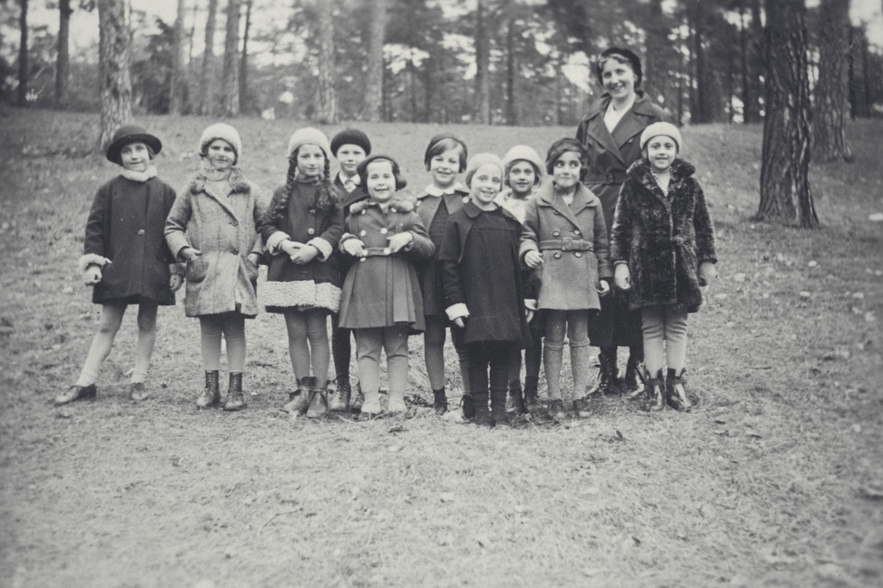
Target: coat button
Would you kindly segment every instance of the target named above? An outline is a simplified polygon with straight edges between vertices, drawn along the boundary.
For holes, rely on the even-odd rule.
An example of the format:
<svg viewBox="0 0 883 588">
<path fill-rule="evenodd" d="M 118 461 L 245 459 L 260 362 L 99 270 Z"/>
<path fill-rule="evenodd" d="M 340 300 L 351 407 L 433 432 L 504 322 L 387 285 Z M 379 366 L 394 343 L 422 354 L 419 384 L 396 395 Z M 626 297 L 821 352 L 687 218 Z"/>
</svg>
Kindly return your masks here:
<svg viewBox="0 0 883 588">
<path fill-rule="evenodd" d="M 553 230 L 553 236 L 557 237 L 560 236 L 560 231 L 558 230 Z"/>
<path fill-rule="evenodd" d="M 365 257 L 361 257 L 360 260 L 360 262 L 362 262 L 366 261 L 367 258 Z"/>
<path fill-rule="evenodd" d="M 364 208 L 361 212 L 362 215 L 365 215 L 367 212 L 366 208 L 365 210 Z"/>
<path fill-rule="evenodd" d="M 311 214 L 316 214 L 316 213 L 315 209 L 310 209 L 309 212 Z"/>
<path fill-rule="evenodd" d="M 315 234 L 315 230 L 313 228 L 309 228 L 307 231 L 307 232 L 309 235 L 313 235 Z"/>
<path fill-rule="evenodd" d="M 140 229 L 137 233 L 139 236 L 143 236 L 145 233 L 144 229 Z"/>
<path fill-rule="evenodd" d="M 469 203 L 470 201 L 470 197 L 468 196 L 464 196 L 463 199 L 462 198 L 464 204 Z"/>
<path fill-rule="evenodd" d="M 562 255 L 560 252 L 556 252 L 554 255 L 555 260 L 556 259 L 560 259 Z"/>
<path fill-rule="evenodd" d="M 230 224 L 235 227 L 236 226 L 238 226 L 238 222 L 236 220 L 232 220 L 231 222 L 230 220 Z"/>
<path fill-rule="evenodd" d="M 575 257 L 580 258 L 582 256 L 581 252 L 576 252 L 574 253 Z"/>
<path fill-rule="evenodd" d="M 386 255 L 390 255 L 391 253 L 391 249 L 389 248 L 384 248 L 383 252 L 385 256 Z"/>
<path fill-rule="evenodd" d="M 382 234 L 386 234 L 388 233 L 388 229 L 384 227 L 385 228 L 381 228 L 380 233 Z"/>
<path fill-rule="evenodd" d="M 231 252 L 233 255 L 237 255 L 239 254 L 239 250 L 237 248 L 233 248 L 231 251 Z"/>
<path fill-rule="evenodd" d="M 574 231 L 573 229 L 573 234 L 578 236 L 581 235 L 581 234 L 580 230 L 576 229 Z"/>
<path fill-rule="evenodd" d="M 367 231 L 365 230 L 361 230 L 359 234 L 363 237 L 367 235 Z"/>
</svg>

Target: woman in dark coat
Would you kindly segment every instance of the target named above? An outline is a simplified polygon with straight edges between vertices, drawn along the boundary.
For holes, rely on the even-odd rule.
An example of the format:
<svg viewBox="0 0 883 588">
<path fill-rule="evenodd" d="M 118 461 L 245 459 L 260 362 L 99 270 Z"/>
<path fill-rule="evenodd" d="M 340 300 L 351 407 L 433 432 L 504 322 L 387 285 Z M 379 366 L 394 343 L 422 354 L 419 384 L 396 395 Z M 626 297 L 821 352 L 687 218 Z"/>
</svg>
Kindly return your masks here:
<svg viewBox="0 0 883 588">
<path fill-rule="evenodd" d="M 641 61 L 631 50 L 613 47 L 602 53 L 596 65 L 596 74 L 605 92 L 591 107 L 579 125 L 576 137 L 588 153 L 588 169 L 581 181 L 600 199 L 608 233 L 611 231 L 616 203 L 629 166 L 641 158 L 639 139 L 644 129 L 652 123 L 668 120 L 667 114 L 639 89 L 642 78 Z M 600 377 L 597 392 L 613 393 L 618 391 L 617 359 L 617 346 L 629 347 L 630 351 L 624 383 L 626 392 L 638 392 L 637 376 L 643 357 L 640 313 L 629 311 L 626 297 L 618 292 L 601 300 L 601 312 L 589 324 L 589 336 L 592 345 L 600 348 Z"/>
</svg>

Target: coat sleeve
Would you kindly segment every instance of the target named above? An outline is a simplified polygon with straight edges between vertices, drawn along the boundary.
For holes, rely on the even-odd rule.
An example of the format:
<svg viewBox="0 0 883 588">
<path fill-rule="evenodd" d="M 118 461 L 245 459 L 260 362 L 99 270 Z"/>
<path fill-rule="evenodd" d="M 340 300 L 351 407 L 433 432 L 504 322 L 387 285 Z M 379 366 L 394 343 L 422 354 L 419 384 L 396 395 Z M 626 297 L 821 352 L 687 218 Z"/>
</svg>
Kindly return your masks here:
<svg viewBox="0 0 883 588">
<path fill-rule="evenodd" d="M 411 212 L 409 220 L 410 229 L 413 239 L 405 250 L 408 255 L 413 261 L 424 262 L 430 260 L 435 253 L 435 247 L 428 235 L 424 226 L 419 216 L 416 212 Z"/>
<path fill-rule="evenodd" d="M 192 214 L 191 190 L 185 189 L 182 193 L 177 196 L 166 220 L 165 228 L 164 232 L 168 246 L 174 258 L 179 259 L 178 255 L 183 248 L 191 246 L 186 235 L 186 230 Z"/>
<path fill-rule="evenodd" d="M 598 265 L 598 278 L 608 280 L 612 279 L 613 275 L 609 252 L 609 244 L 605 221 L 602 208 L 599 204 L 596 208 L 596 213 L 594 217 L 594 253 L 596 257 Z"/>
<path fill-rule="evenodd" d="M 333 251 L 338 245 L 344 232 L 344 218 L 342 209 L 336 202 L 329 211 L 329 223 L 323 232 L 306 243 L 316 247 L 319 251 L 323 261 L 327 260 Z"/>
<path fill-rule="evenodd" d="M 539 251 L 539 209 L 535 198 L 530 198 L 525 208 L 525 217 L 521 233 L 519 253 L 519 259 L 522 260 L 527 252 L 532 251 Z"/>
<path fill-rule="evenodd" d="M 468 316 L 468 311 L 465 302 L 465 296 L 459 262 L 461 253 L 460 224 L 449 220 L 446 226 L 438 258 L 442 272 L 442 281 L 446 310 L 449 319 Z"/>
<path fill-rule="evenodd" d="M 86 224 L 84 243 L 84 253 L 78 261 L 78 267 L 82 271 L 93 265 L 101 267 L 111 262 L 106 256 L 105 240 L 110 210 L 111 189 L 109 185 L 104 185 L 98 189 L 95 195 Z"/>
<path fill-rule="evenodd" d="M 251 189 L 254 196 L 253 223 L 254 221 L 256 232 L 256 237 L 251 249 L 250 253 L 256 253 L 263 257 L 265 250 L 263 237 L 259 230 L 260 224 L 268 209 L 267 200 L 263 193 L 256 185 L 252 184 Z"/>
<path fill-rule="evenodd" d="M 628 263 L 630 259 L 630 250 L 632 239 L 632 216 L 630 208 L 632 184 L 632 180 L 628 180 L 623 185 L 615 210 L 610 241 L 610 259 L 613 264 Z"/>
<path fill-rule="evenodd" d="M 697 182 L 693 181 L 694 185 L 696 199 L 693 222 L 696 235 L 696 247 L 697 259 L 699 263 L 708 262 L 717 263 L 714 230 L 712 221 L 709 214 L 703 191 Z"/>
</svg>

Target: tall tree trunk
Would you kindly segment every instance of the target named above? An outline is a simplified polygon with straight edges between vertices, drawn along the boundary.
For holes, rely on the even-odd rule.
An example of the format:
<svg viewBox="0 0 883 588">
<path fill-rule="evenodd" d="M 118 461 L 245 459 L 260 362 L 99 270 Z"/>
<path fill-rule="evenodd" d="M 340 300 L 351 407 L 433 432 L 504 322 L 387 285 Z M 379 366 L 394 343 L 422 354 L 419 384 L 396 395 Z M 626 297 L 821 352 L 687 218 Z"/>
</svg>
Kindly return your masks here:
<svg viewBox="0 0 883 588">
<path fill-rule="evenodd" d="M 99 62 L 101 106 L 99 147 L 103 153 L 109 144 L 116 129 L 130 121 L 132 116 L 132 90 L 130 76 L 130 51 L 131 37 L 130 22 L 131 12 L 129 0 L 98 0 L 97 4 L 99 13 Z"/>
<path fill-rule="evenodd" d="M 318 97 L 317 121 L 323 124 L 336 124 L 338 120 L 337 102 L 335 86 L 336 76 L 335 49 L 334 36 L 333 13 L 334 4 L 326 0 L 318 0 L 317 5 L 319 13 L 318 24 L 319 53 L 318 64 Z"/>
<path fill-rule="evenodd" d="M 727 107 L 726 111 L 727 119 L 731 125 L 734 121 L 734 103 L 735 83 L 734 84 L 735 71 L 734 60 L 732 52 L 727 52 Z"/>
<path fill-rule="evenodd" d="M 848 162 L 853 158 L 846 138 L 845 111 L 847 104 L 847 65 L 846 61 L 848 52 L 847 33 L 849 26 L 849 0 L 821 0 L 818 32 L 819 38 L 819 66 L 818 81 L 814 90 L 813 133 L 813 155 L 817 161 L 826 162 L 843 160 Z"/>
<path fill-rule="evenodd" d="M 59 0 L 59 29 L 57 43 L 57 58 L 55 88 L 55 102 L 56 108 L 66 108 L 67 104 L 67 93 L 70 76 L 69 29 L 70 27 L 70 18 L 73 11 L 70 5 L 71 0 Z"/>
<path fill-rule="evenodd" d="M 251 15 L 253 0 L 247 0 L 246 17 L 245 26 L 243 36 L 243 43 L 240 66 L 239 77 L 239 104 L 242 111 L 248 112 L 248 100 L 247 96 L 248 88 L 248 44 L 251 21 Z"/>
<path fill-rule="evenodd" d="M 365 84 L 365 91 L 362 116 L 365 120 L 373 122 L 381 120 L 382 116 L 383 90 L 383 49 L 387 17 L 387 0 L 370 0 L 371 15 L 369 29 L 367 64 Z"/>
<path fill-rule="evenodd" d="M 188 57 L 187 61 L 188 65 L 189 75 L 192 75 L 193 71 L 193 53 L 195 36 L 195 32 L 199 2 L 195 1 L 193 4 L 192 22 L 190 31 L 188 35 Z"/>
<path fill-rule="evenodd" d="M 848 30 L 848 41 L 849 49 L 847 55 L 847 66 L 849 117 L 853 120 L 858 116 L 858 108 L 855 87 L 856 89 L 854 58 L 855 36 L 855 27 L 850 26 Z"/>
<path fill-rule="evenodd" d="M 173 31 L 171 74 L 169 94 L 169 114 L 177 115 L 182 113 L 184 104 L 184 93 L 186 82 L 186 77 L 184 71 L 184 23 L 186 8 L 185 0 L 177 0 L 177 16 Z"/>
<path fill-rule="evenodd" d="M 408 75 L 410 90 L 410 100 L 411 122 L 417 122 L 418 118 L 417 110 L 416 75 L 416 68 L 413 61 L 413 50 L 409 50 L 410 55 L 408 63 Z"/>
<path fill-rule="evenodd" d="M 19 58 L 17 99 L 19 107 L 27 105 L 28 83 L 28 21 L 27 17 L 28 9 L 28 0 L 20 0 L 20 14 L 19 18 L 20 32 Z"/>
<path fill-rule="evenodd" d="M 436 67 L 436 63 L 434 58 L 430 56 L 425 62 L 424 79 L 424 104 L 425 116 L 423 122 L 430 123 L 433 119 L 433 108 L 432 95 L 434 90 L 433 81 L 433 72 Z"/>
<path fill-rule="evenodd" d="M 765 94 L 765 88 L 760 79 L 760 72 L 764 70 L 764 66 L 761 61 L 764 51 L 765 36 L 761 18 L 762 10 L 762 0 L 751 0 L 751 23 L 750 27 L 754 59 L 750 61 L 749 68 L 750 81 L 752 88 L 752 94 L 755 98 L 752 104 L 752 122 L 760 122 L 762 117 L 760 98 Z M 764 104 L 763 111 L 767 109 Z"/>
<path fill-rule="evenodd" d="M 227 116 L 238 116 L 240 107 L 239 102 L 238 72 L 239 52 L 239 21 L 241 0 L 229 0 L 227 8 L 227 16 L 225 42 L 225 49 L 221 87 L 222 113 Z"/>
<path fill-rule="evenodd" d="M 516 70 L 515 47 L 515 17 L 510 17 L 507 24 L 507 33 L 506 42 L 507 46 L 506 93 L 507 98 L 506 103 L 506 121 L 507 125 L 514 126 L 518 124 L 517 109 L 515 99 Z"/>
<path fill-rule="evenodd" d="M 870 83 L 871 79 L 871 73 L 869 63 L 869 45 L 866 31 L 862 28 L 861 33 L 862 65 L 863 73 L 864 106 L 863 113 L 865 117 L 871 117 L 871 110 L 872 100 Z"/>
<path fill-rule="evenodd" d="M 475 88 L 474 121 L 480 124 L 490 124 L 490 82 L 489 73 L 490 51 L 485 14 L 487 0 L 477 0 L 477 8 L 474 40 L 475 44 L 477 71 L 476 69 Z"/>
<path fill-rule="evenodd" d="M 207 20 L 205 30 L 205 42 L 200 79 L 200 104 L 199 113 L 205 115 L 213 115 L 215 111 L 214 97 L 215 93 L 215 70 L 214 47 L 214 37 L 216 25 L 217 11 L 218 0 L 209 0 Z"/>
<path fill-rule="evenodd" d="M 668 77 L 665 73 L 668 68 L 666 62 L 671 50 L 671 42 L 668 38 L 670 28 L 662 8 L 663 0 L 650 0 L 647 7 L 646 26 L 646 66 L 644 70 L 645 74 L 642 84 L 644 90 L 654 98 L 661 96 L 668 98 L 667 86 L 669 82 Z"/>
<path fill-rule="evenodd" d="M 767 21 L 764 44 L 765 76 L 765 114 L 758 218 L 806 228 L 817 228 L 819 223 L 814 206 L 808 175 L 811 153 L 810 126 L 811 104 L 810 106 L 804 0 L 766 0 Z"/>
<path fill-rule="evenodd" d="M 697 110 L 695 119 L 691 118 L 691 122 L 706 123 L 711 121 L 711 115 L 709 107 L 709 76 L 707 71 L 705 50 L 702 45 L 705 25 L 705 19 L 702 13 L 701 3 L 696 2 L 694 6 L 693 25 L 694 30 L 693 41 L 693 52 L 695 57 L 696 95 L 696 102 Z"/>
<path fill-rule="evenodd" d="M 749 69 L 748 44 L 748 26 L 746 21 L 745 4 L 745 0 L 739 0 L 740 30 L 741 68 L 741 98 L 743 105 L 743 123 L 750 123 L 755 122 L 756 105 L 753 103 L 754 97 L 749 81 L 751 76 Z"/>
</svg>

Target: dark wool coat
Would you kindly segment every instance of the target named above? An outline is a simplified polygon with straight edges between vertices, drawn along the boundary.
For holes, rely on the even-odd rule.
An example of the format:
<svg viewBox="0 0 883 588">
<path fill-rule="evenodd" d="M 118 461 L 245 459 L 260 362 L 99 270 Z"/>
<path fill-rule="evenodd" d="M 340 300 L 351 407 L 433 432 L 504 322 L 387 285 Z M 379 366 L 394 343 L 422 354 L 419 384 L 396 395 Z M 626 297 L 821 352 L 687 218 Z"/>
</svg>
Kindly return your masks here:
<svg viewBox="0 0 883 588">
<path fill-rule="evenodd" d="M 346 222 L 346 233 L 341 239 L 341 244 L 350 239 L 359 239 L 371 251 L 369 256 L 354 260 L 347 273 L 342 290 L 339 325 L 344 328 L 352 329 L 385 327 L 406 323 L 414 331 L 421 331 L 425 328 L 422 297 L 415 265 L 421 265 L 434 256 L 435 249 L 411 203 L 397 200 L 392 201 L 385 214 L 374 201 L 365 200 L 352 205 L 351 213 Z M 410 232 L 413 238 L 412 243 L 395 255 L 388 251 L 389 238 L 402 232 Z"/>
<path fill-rule="evenodd" d="M 637 91 L 636 99 L 631 109 L 625 114 L 611 133 L 607 129 L 603 119 L 612 97 L 605 93 L 590 108 L 578 127 L 576 138 L 586 148 L 588 155 L 588 167 L 580 180 L 601 200 L 608 235 L 612 226 L 614 210 L 626 172 L 631 165 L 642 157 L 640 146 L 640 137 L 645 128 L 654 122 L 669 121 L 666 112 L 651 101 L 643 92 Z"/>
<path fill-rule="evenodd" d="M 121 175 L 102 185 L 96 193 L 87 221 L 85 233 L 83 265 L 94 263 L 102 266 L 102 281 L 94 286 L 92 301 L 98 303 L 128 300 L 135 303 L 139 297 L 151 299 L 162 305 L 175 305 L 175 296 L 170 289 L 170 265 L 175 261 L 163 234 L 165 220 L 175 201 L 176 193 L 168 184 L 155 177 L 142 182 L 129 179 Z M 105 265 L 101 258 L 109 259 L 112 263 Z"/>
<path fill-rule="evenodd" d="M 521 225 L 513 215 L 502 208 L 491 211 L 484 211 L 470 201 L 449 217 L 438 259 L 441 264 L 446 308 L 453 309 L 455 316 L 462 316 L 457 310 L 467 311 L 465 343 L 488 341 L 502 341 L 515 342 L 522 348 L 530 343 L 530 334 L 525 315 L 525 299 L 533 296 L 529 286 L 529 277 L 519 264 L 518 251 L 521 229 Z"/>
<path fill-rule="evenodd" d="M 521 239 L 520 258 L 530 251 L 540 251 L 543 255 L 543 264 L 534 270 L 539 280 L 538 308 L 562 310 L 596 310 L 600 308 L 599 292 L 600 279 L 611 280 L 612 272 L 608 252 L 608 239 L 600 203 L 597 197 L 583 185 L 578 184 L 572 204 L 567 206 L 562 197 L 555 193 L 552 184 L 548 183 L 542 186 L 533 198 L 528 200 Z"/>
<path fill-rule="evenodd" d="M 218 189 L 216 184 L 207 184 L 202 176 L 192 180 L 177 198 L 165 224 L 166 241 L 177 259 L 183 247 L 190 246 L 202 252 L 197 259 L 187 262 L 185 308 L 186 316 L 191 317 L 236 312 L 251 318 L 258 314 L 256 290 L 258 267 L 246 258 L 252 252 L 260 254 L 263 248 L 262 241 L 255 228 L 265 211 L 266 201 L 261 196 L 257 187 L 242 176 L 238 169 L 234 168 L 223 189 Z"/>
<path fill-rule="evenodd" d="M 642 159 L 631 166 L 616 209 L 611 246 L 611 256 L 614 262 L 627 262 L 631 273 L 630 304 L 632 308 L 659 305 L 675 305 L 695 313 L 703 302 L 698 277 L 698 264 L 705 262 L 716 262 L 714 231 L 702 189 L 694 178 L 694 166 L 678 158 L 672 164 L 668 198 L 652 177 L 650 163 Z"/>
</svg>

